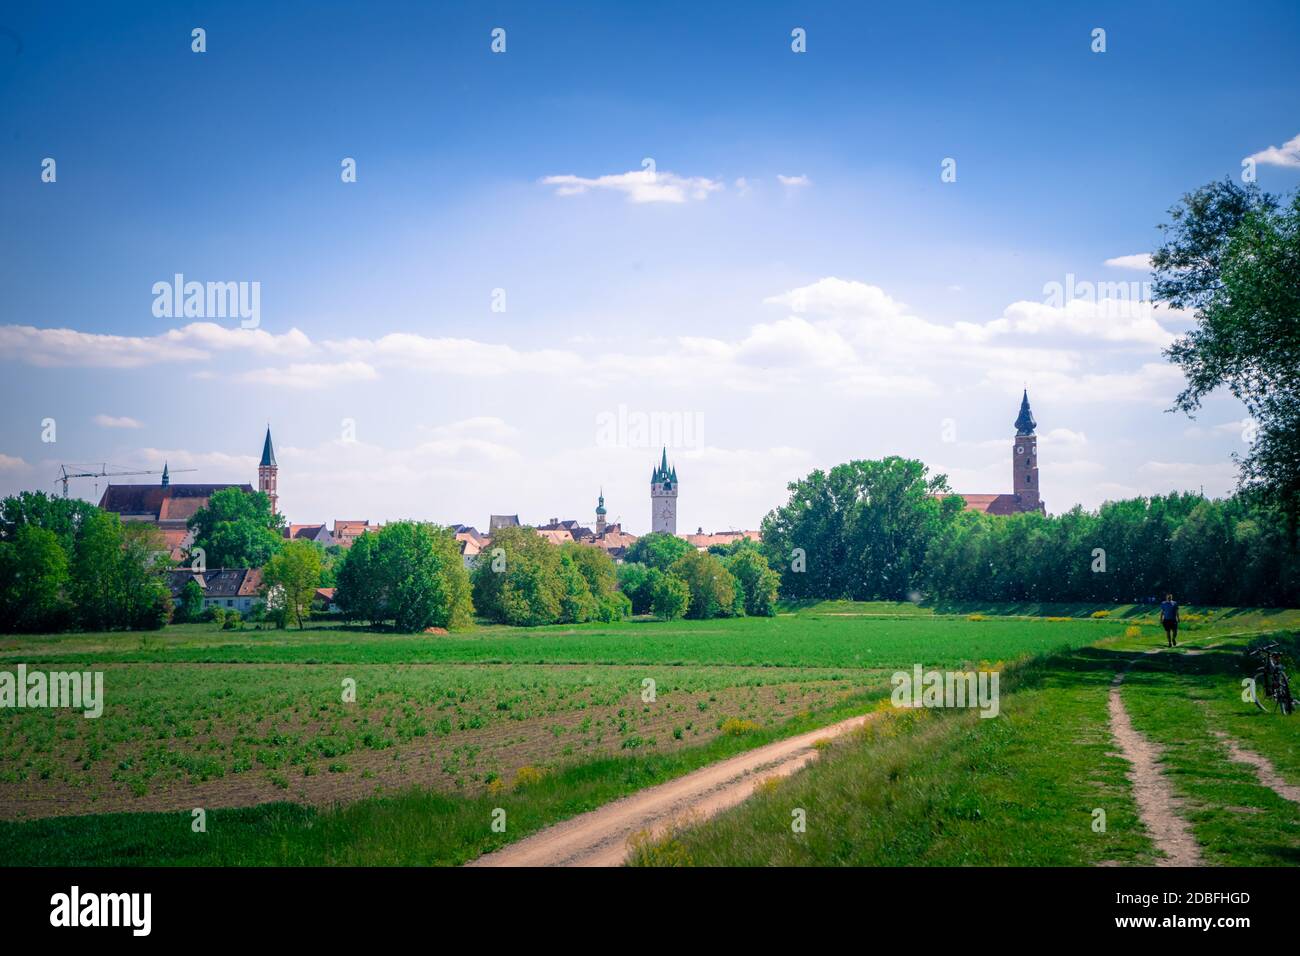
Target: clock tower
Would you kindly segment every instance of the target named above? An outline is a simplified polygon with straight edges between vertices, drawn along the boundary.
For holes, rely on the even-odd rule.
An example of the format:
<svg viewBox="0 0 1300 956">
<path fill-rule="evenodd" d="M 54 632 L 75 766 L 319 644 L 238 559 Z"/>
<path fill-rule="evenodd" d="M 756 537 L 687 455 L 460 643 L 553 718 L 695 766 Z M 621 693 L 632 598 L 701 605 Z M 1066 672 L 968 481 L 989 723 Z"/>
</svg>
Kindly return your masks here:
<svg viewBox="0 0 1300 956">
<path fill-rule="evenodd" d="M 1016 430 L 1013 447 L 1013 489 L 1018 511 L 1043 511 L 1044 507 L 1040 498 L 1038 462 L 1035 431 L 1036 423 L 1032 416 L 1026 389 L 1015 424 Z"/>
<path fill-rule="evenodd" d="M 651 502 L 652 512 L 651 531 L 657 533 L 676 534 L 676 502 L 678 494 L 678 482 L 675 468 L 670 468 L 667 461 L 665 447 L 660 464 L 651 474 Z"/>
</svg>

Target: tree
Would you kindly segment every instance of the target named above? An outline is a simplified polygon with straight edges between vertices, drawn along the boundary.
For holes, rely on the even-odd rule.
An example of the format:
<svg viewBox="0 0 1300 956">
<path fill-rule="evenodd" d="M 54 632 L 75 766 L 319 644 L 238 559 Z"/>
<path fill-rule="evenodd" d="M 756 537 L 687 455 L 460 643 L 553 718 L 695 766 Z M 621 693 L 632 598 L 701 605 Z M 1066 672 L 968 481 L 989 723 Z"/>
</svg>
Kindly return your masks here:
<svg viewBox="0 0 1300 956">
<path fill-rule="evenodd" d="M 263 582 L 266 594 L 277 590 L 277 599 L 302 630 L 305 613 L 309 617 L 311 604 L 319 584 L 322 566 L 320 549 L 312 542 L 292 539 L 270 558 L 263 570 Z"/>
<path fill-rule="evenodd" d="M 122 577 L 125 562 L 122 526 L 117 514 L 96 510 L 85 516 L 76 538 L 70 566 L 71 597 L 80 626 L 89 630 L 106 630 L 124 623 L 124 584 Z"/>
<path fill-rule="evenodd" d="M 964 507 L 960 497 L 942 495 L 949 490 L 944 475 L 930 476 L 924 463 L 891 456 L 881 460 L 848 462 L 825 472 L 817 470 L 788 486 L 790 501 L 765 516 L 762 526 L 763 547 L 773 567 L 781 568 L 781 592 L 791 598 L 875 600 L 905 600 L 920 587 L 926 548 L 933 536 Z"/>
<path fill-rule="evenodd" d="M 188 526 L 194 533 L 194 547 L 203 549 L 207 568 L 263 567 L 283 544 L 284 516 L 272 512 L 270 498 L 263 492 L 250 493 L 232 487 L 218 490 L 209 497 L 207 505 L 200 509 L 189 519 Z"/>
<path fill-rule="evenodd" d="M 574 542 L 566 542 L 560 546 L 561 555 L 571 560 L 583 576 L 593 597 L 599 599 L 616 591 L 618 587 L 618 576 L 615 564 L 604 549 L 591 545 Z"/>
<path fill-rule="evenodd" d="M 560 550 L 527 527 L 499 528 L 492 537 L 490 549 L 481 556 L 473 574 L 474 604 L 481 614 L 493 621 L 519 626 L 534 626 L 554 623 L 560 619 L 564 589 L 560 572 Z"/>
<path fill-rule="evenodd" d="M 431 627 L 453 628 L 465 626 L 472 620 L 473 607 L 469 577 L 460 554 L 459 545 L 450 529 L 421 522 L 393 522 L 379 531 L 361 535 L 349 548 L 338 569 L 338 589 L 334 598 L 349 619 L 367 621 L 373 625 L 392 620 L 395 630 L 415 633 Z"/>
<path fill-rule="evenodd" d="M 780 576 L 775 572 L 761 552 L 753 547 L 736 548 L 726 563 L 726 567 L 733 575 L 741 592 L 745 614 L 753 616 L 775 616 Z"/>
<path fill-rule="evenodd" d="M 1198 325 L 1167 348 L 1165 355 L 1183 370 L 1187 382 L 1174 407 L 1192 416 L 1208 393 L 1224 386 L 1247 407 L 1257 431 L 1251 451 L 1240 461 L 1240 486 L 1285 513 L 1293 542 L 1300 524 L 1300 191 L 1285 206 L 1253 185 L 1242 187 L 1227 178 L 1187 194 L 1169 213 L 1171 222 L 1161 226 L 1166 241 L 1151 257 L 1155 278 L 1154 299 L 1194 311 Z"/>
<path fill-rule="evenodd" d="M 713 555 L 693 549 L 675 561 L 668 573 L 686 583 L 690 596 L 689 606 L 685 612 L 688 617 L 702 619 L 732 615 L 736 609 L 737 587 L 735 579 L 720 559 Z"/>
<path fill-rule="evenodd" d="M 335 600 L 348 620 L 377 625 L 386 619 L 387 595 L 377 552 L 377 533 L 367 532 L 357 537 L 345 553 L 338 567 Z"/>
<path fill-rule="evenodd" d="M 175 619 L 180 622 L 196 622 L 202 617 L 204 609 L 204 593 L 202 587 L 195 578 L 191 577 L 186 582 L 181 591 L 180 603 L 175 613 Z"/>
<path fill-rule="evenodd" d="M 642 564 L 665 572 L 676 560 L 694 549 L 690 543 L 675 535 L 659 532 L 654 532 L 638 538 L 625 554 L 625 562 Z"/>
<path fill-rule="evenodd" d="M 431 627 L 454 628 L 470 624 L 473 609 L 469 579 L 458 544 L 451 529 L 420 522 L 404 521 L 387 524 L 378 534 L 377 541 L 381 573 L 388 602 L 388 611 L 398 632 L 419 632 Z"/>
<path fill-rule="evenodd" d="M 17 528 L 11 539 L 0 542 L 0 629 L 7 631 L 47 632 L 61 629 L 69 623 L 71 609 L 69 600 L 70 582 L 67 556 L 55 533 L 32 524 L 25 524 Z"/>
<path fill-rule="evenodd" d="M 57 537 L 66 554 L 71 555 L 74 550 L 75 542 L 85 521 L 99 510 L 88 502 L 75 498 L 62 498 L 40 492 L 24 491 L 15 496 L 5 498 L 0 504 L 0 540 L 12 540 L 20 526 L 29 525 L 43 528 L 54 533 Z"/>
<path fill-rule="evenodd" d="M 662 573 L 643 564 L 627 561 L 617 567 L 619 589 L 629 598 L 632 614 L 649 614 L 652 608 L 654 575 Z"/>
<path fill-rule="evenodd" d="M 121 617 L 119 626 L 135 629 L 151 630 L 162 628 L 170 621 L 173 613 L 173 600 L 164 573 L 169 563 L 166 545 L 160 530 L 151 525 L 140 523 L 125 523 L 122 527 L 119 580 L 121 588 L 120 609 Z"/>
<path fill-rule="evenodd" d="M 655 615 L 664 620 L 670 620 L 682 617 L 689 609 L 691 601 L 691 593 L 687 583 L 676 577 L 653 568 L 652 601 L 652 608 Z"/>
</svg>

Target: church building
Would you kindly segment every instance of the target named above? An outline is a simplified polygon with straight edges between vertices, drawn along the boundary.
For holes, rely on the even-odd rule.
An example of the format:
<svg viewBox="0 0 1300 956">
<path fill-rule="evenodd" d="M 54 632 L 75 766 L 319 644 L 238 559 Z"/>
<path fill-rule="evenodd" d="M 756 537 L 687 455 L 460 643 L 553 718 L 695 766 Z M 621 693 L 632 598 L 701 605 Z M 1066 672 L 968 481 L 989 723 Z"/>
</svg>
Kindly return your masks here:
<svg viewBox="0 0 1300 956">
<path fill-rule="evenodd" d="M 235 487 L 250 494 L 254 491 L 250 484 L 214 483 L 172 483 L 166 464 L 159 485 L 131 484 L 111 484 L 106 487 L 99 503 L 101 509 L 117 513 L 123 521 L 138 521 L 156 525 L 162 533 L 173 559 L 179 560 L 193 541 L 187 522 L 197 511 L 206 506 L 213 492 Z M 278 470 L 268 425 L 258 472 L 258 490 L 268 494 L 274 513 L 278 502 L 277 485 Z"/>
<path fill-rule="evenodd" d="M 1045 514 L 1045 506 L 1040 497 L 1038 460 L 1035 431 L 1036 423 L 1032 415 L 1026 389 L 1023 394 L 1019 414 L 1014 424 L 1016 432 L 1011 445 L 1012 492 L 1008 494 L 959 494 L 966 501 L 966 509 L 996 515 L 1009 515 L 1014 513 L 1035 511 Z"/>
</svg>

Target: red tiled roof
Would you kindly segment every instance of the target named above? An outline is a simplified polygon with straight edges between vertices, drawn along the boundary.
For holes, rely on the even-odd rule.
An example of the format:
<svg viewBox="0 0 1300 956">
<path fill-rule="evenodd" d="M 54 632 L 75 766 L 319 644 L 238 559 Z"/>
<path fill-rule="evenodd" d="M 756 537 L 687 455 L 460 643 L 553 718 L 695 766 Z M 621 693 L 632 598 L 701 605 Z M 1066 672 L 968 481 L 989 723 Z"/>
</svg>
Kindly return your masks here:
<svg viewBox="0 0 1300 956">
<path fill-rule="evenodd" d="M 1026 510 L 1014 494 L 958 494 L 965 502 L 965 510 L 995 515 L 1009 515 L 1019 513 Z M 946 497 L 941 494 L 934 497 Z"/>
<path fill-rule="evenodd" d="M 730 545 L 741 539 L 748 539 L 757 542 L 761 542 L 761 534 L 757 531 L 729 531 L 710 534 L 699 533 L 684 535 L 685 540 L 698 549 L 706 549 L 711 546 L 718 545 Z"/>
<path fill-rule="evenodd" d="M 123 516 L 147 516 L 156 521 L 161 520 L 184 521 L 205 504 L 210 496 L 217 491 L 229 488 L 238 488 L 248 493 L 253 493 L 253 488 L 247 484 L 174 484 L 166 486 L 158 485 L 110 485 L 103 492 L 99 506 L 103 510 L 111 511 Z"/>
</svg>

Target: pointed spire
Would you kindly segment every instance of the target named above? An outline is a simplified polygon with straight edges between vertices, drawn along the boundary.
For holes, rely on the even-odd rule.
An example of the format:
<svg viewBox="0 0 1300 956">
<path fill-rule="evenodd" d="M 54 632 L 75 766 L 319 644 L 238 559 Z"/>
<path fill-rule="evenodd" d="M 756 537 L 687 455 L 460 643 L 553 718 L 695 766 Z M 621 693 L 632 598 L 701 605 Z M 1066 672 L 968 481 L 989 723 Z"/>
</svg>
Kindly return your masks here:
<svg viewBox="0 0 1300 956">
<path fill-rule="evenodd" d="M 168 487 L 170 482 L 169 475 L 168 464 L 165 462 L 161 480 L 162 487 Z"/>
<path fill-rule="evenodd" d="M 603 493 L 603 486 L 602 486 L 598 500 L 598 505 L 596 509 L 596 515 L 604 515 L 606 512 Z"/>
<path fill-rule="evenodd" d="M 1017 431 L 1017 435 L 1030 435 L 1034 434 L 1036 424 L 1031 412 L 1026 388 L 1022 396 L 1022 401 L 1018 417 L 1015 423 Z"/>
<path fill-rule="evenodd" d="M 264 444 L 260 466 L 264 467 L 269 466 L 276 467 L 276 461 L 271 436 L 270 429 L 268 423 Z"/>
<path fill-rule="evenodd" d="M 652 473 L 651 480 L 651 484 L 666 481 L 675 481 L 675 469 L 670 468 L 667 461 L 665 445 L 661 457 L 661 462 Z"/>
</svg>

